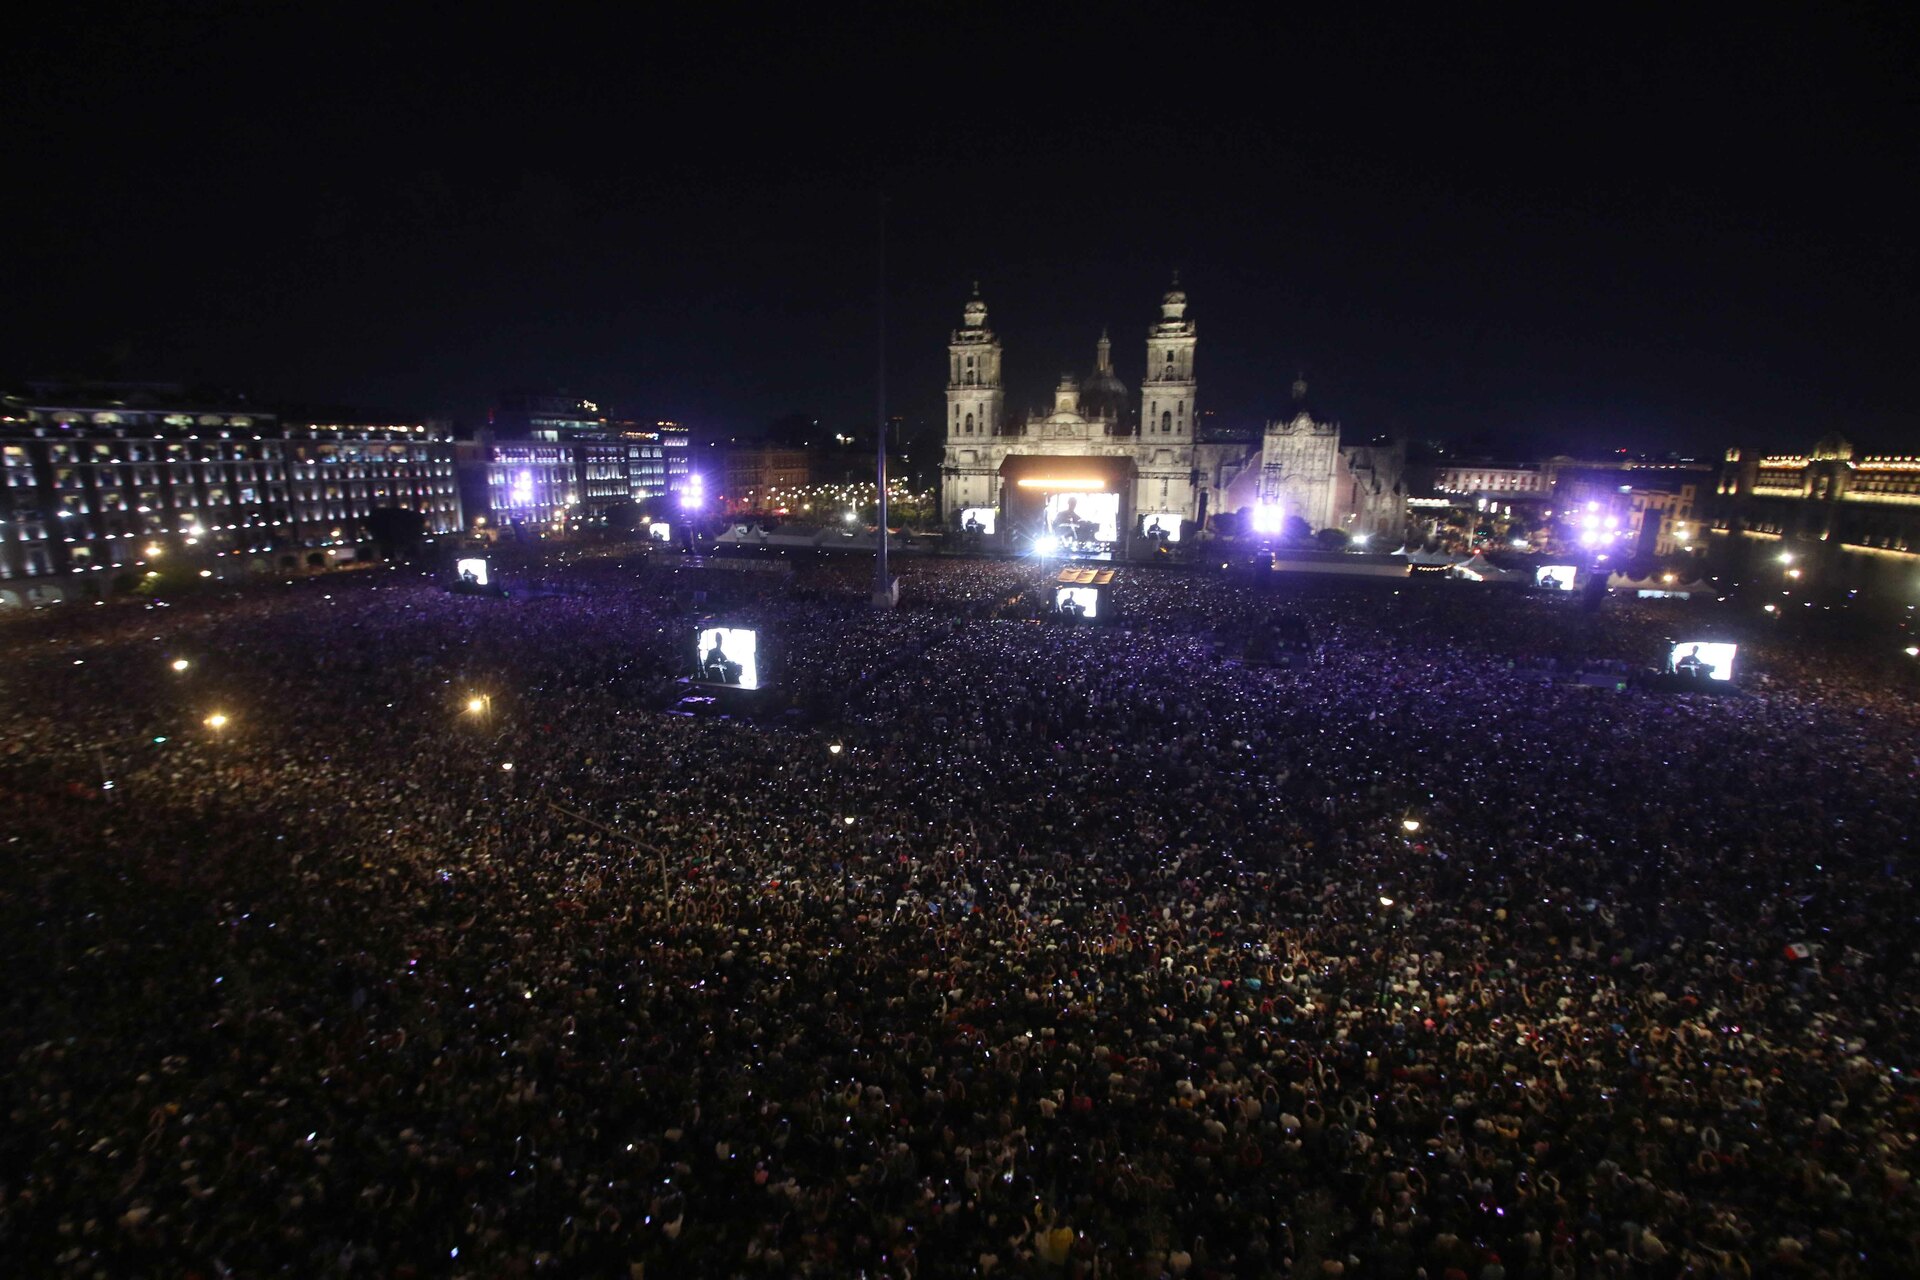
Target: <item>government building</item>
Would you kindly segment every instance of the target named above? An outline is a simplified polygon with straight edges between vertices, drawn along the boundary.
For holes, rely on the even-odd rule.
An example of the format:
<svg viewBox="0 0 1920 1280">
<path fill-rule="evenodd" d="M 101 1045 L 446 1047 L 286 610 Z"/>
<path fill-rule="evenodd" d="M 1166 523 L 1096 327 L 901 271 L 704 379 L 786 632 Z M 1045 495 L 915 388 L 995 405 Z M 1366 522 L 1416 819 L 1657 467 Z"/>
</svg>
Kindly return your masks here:
<svg viewBox="0 0 1920 1280">
<path fill-rule="evenodd" d="M 1014 550 L 1039 543 L 1069 554 L 1124 554 L 1141 546 L 1192 538 L 1225 512 L 1262 534 L 1331 529 L 1397 544 L 1407 524 L 1403 447 L 1397 444 L 1344 444 L 1339 423 L 1318 418 L 1306 408 L 1304 382 L 1294 382 L 1292 410 L 1245 437 L 1205 430 L 1197 406 L 1197 329 L 1177 277 L 1146 332 L 1142 383 L 1136 399 L 1113 369 L 1110 340 L 1104 331 L 1095 346 L 1095 365 L 1087 377 L 1063 376 L 1054 391 L 1051 410 L 1015 418 L 1006 410 L 1002 343 L 987 323 L 987 307 L 976 288 L 951 336 L 941 497 L 946 523 Z"/>
</svg>

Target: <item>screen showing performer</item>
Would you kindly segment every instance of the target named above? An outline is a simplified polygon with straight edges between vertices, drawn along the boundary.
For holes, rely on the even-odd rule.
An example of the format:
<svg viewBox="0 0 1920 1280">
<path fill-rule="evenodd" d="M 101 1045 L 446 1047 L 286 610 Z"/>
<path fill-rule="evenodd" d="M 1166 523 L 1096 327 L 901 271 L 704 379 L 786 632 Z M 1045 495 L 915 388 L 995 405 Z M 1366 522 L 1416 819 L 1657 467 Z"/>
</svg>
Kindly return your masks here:
<svg viewBox="0 0 1920 1280">
<path fill-rule="evenodd" d="M 1729 643 L 1699 642 L 1683 642 L 1673 646 L 1669 658 L 1670 670 L 1677 675 L 1694 679 L 1724 681 L 1732 680 L 1737 646 Z"/>
<path fill-rule="evenodd" d="M 1144 516 L 1142 523 L 1142 535 L 1151 542 L 1171 544 L 1180 542 L 1182 517 L 1174 513 L 1157 513 Z"/>
<path fill-rule="evenodd" d="M 672 531 L 670 523 L 662 521 L 651 521 L 647 527 L 648 537 L 652 542 L 666 543 L 671 541 Z"/>
<path fill-rule="evenodd" d="M 489 585 L 490 578 L 488 561 L 484 558 L 460 558 L 456 563 L 456 579 L 463 585 L 473 587 L 484 587 Z"/>
<path fill-rule="evenodd" d="M 1090 587 L 1059 587 L 1056 591 L 1056 609 L 1064 616 L 1075 619 L 1090 619 L 1097 616 L 1099 599 L 1098 591 Z"/>
<path fill-rule="evenodd" d="M 1576 566 L 1550 565 L 1541 567 L 1536 570 L 1534 582 L 1535 586 L 1545 589 L 1571 592 L 1575 588 Z"/>
<path fill-rule="evenodd" d="M 964 533 L 992 536 L 996 531 L 997 508 L 988 507 L 964 508 L 961 514 L 961 528 Z"/>
<path fill-rule="evenodd" d="M 1046 531 L 1066 544 L 1114 543 L 1118 537 L 1119 495 L 1110 493 L 1062 493 L 1048 495 L 1045 504 Z"/>
<path fill-rule="evenodd" d="M 707 683 L 727 685 L 747 689 L 759 688 L 757 664 L 757 632 L 751 629 L 734 627 L 702 627 L 697 634 L 695 679 Z"/>
</svg>

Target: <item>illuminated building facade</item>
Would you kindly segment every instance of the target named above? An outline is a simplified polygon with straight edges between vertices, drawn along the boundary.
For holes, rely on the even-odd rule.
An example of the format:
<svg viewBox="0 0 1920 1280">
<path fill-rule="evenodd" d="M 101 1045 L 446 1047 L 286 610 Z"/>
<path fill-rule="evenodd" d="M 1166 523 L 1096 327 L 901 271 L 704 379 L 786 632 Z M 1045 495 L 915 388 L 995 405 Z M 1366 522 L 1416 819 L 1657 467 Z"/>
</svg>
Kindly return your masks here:
<svg viewBox="0 0 1920 1280">
<path fill-rule="evenodd" d="M 283 430 L 282 448 L 297 540 L 305 547 L 346 547 L 368 539 L 366 520 L 376 508 L 397 508 L 419 513 L 427 535 L 453 534 L 462 528 L 461 504 L 454 474 L 454 452 L 450 431 L 440 423 L 287 423 Z"/>
<path fill-rule="evenodd" d="M 461 488 L 470 522 L 480 528 L 537 530 L 562 528 L 578 514 L 583 489 L 574 444 L 523 440 L 482 440 L 459 445 L 458 466 Z"/>
<path fill-rule="evenodd" d="M 364 518 L 377 506 L 405 506 L 422 512 L 430 533 L 450 532 L 461 525 L 448 433 L 422 423 L 320 426 L 282 423 L 275 414 L 241 404 L 218 404 L 166 384 L 111 384 L 91 388 L 40 384 L 0 401 L 0 577 L 10 583 L 0 603 L 108 594 L 166 566 L 192 564 L 215 578 L 288 570 L 352 559 L 368 536 Z"/>
<path fill-rule="evenodd" d="M 1693 550 L 1703 536 L 1697 503 L 1705 476 L 1692 469 L 1661 470 L 1637 467 L 1630 469 L 1561 468 L 1555 486 L 1556 516 L 1563 546 L 1611 552 L 1626 556 L 1665 557 Z"/>
<path fill-rule="evenodd" d="M 995 509 L 999 527 L 1019 537 L 1039 535 L 1069 494 L 1084 495 L 1089 504 L 1118 503 L 1111 527 L 1123 542 L 1150 518 L 1203 523 L 1212 511 L 1264 512 L 1276 528 L 1293 516 L 1315 528 L 1397 537 L 1406 525 L 1404 449 L 1393 444 L 1343 445 L 1339 424 L 1317 418 L 1304 408 L 1304 383 L 1296 383 L 1294 410 L 1251 438 L 1203 438 L 1197 401 L 1197 329 L 1176 278 L 1146 334 L 1144 378 L 1136 398 L 1113 371 L 1110 339 L 1102 333 L 1092 373 L 1085 380 L 1068 374 L 1055 388 L 1051 412 L 1013 419 L 1005 407 L 1002 342 L 987 325 L 987 309 L 976 288 L 950 338 L 941 504 L 943 520 L 956 526 L 970 510 Z"/>
<path fill-rule="evenodd" d="M 724 473 L 715 495 L 725 511 L 731 513 L 771 510 L 771 495 L 806 488 L 812 481 L 811 460 L 807 450 L 762 446 L 729 445 L 724 451 Z"/>
<path fill-rule="evenodd" d="M 684 424 L 671 421 L 658 421 L 654 426 L 659 435 L 666 476 L 666 493 L 680 493 L 686 486 L 690 469 L 690 431 Z"/>
<path fill-rule="evenodd" d="M 559 391 L 510 391 L 501 393 L 489 417 L 489 428 L 498 438 L 556 442 L 606 432 L 608 419 L 598 402 Z"/>
<path fill-rule="evenodd" d="M 1843 582 L 1864 586 L 1899 585 L 1904 592 L 1914 587 L 1920 566 L 1920 456 L 1886 454 L 1858 455 L 1849 441 L 1832 434 L 1801 455 L 1763 455 L 1739 448 L 1728 450 L 1714 494 L 1712 531 L 1725 549 L 1737 554 L 1753 550 L 1801 554 L 1841 572 Z"/>
</svg>

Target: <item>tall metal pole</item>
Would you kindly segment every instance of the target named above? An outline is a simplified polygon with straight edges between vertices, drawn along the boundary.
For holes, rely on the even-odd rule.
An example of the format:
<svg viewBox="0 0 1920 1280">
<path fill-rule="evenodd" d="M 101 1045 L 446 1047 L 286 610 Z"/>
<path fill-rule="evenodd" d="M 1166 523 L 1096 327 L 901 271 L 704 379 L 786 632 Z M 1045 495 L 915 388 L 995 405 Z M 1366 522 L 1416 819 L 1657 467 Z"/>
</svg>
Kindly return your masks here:
<svg viewBox="0 0 1920 1280">
<path fill-rule="evenodd" d="M 886 200 L 884 194 L 879 199 L 878 274 L 876 300 L 878 327 L 876 398 L 877 419 L 876 444 L 877 515 L 878 535 L 872 602 L 876 608 L 892 608 L 895 600 L 889 565 L 887 444 L 888 430 L 886 390 Z"/>
</svg>

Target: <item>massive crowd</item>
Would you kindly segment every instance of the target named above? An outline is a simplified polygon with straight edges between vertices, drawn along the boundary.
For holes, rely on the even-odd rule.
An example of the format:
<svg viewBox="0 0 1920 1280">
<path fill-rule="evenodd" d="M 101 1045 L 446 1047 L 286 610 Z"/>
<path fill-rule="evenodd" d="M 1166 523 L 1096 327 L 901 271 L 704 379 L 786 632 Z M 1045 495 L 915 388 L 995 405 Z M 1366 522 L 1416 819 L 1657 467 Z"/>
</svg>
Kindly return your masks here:
<svg viewBox="0 0 1920 1280">
<path fill-rule="evenodd" d="M 0 627 L 1 949 L 0 1253 L 12 1274 L 57 1276 L 1464 1277 L 1874 1276 L 1917 1273 L 1914 832 L 1920 823 L 1920 708 L 1882 675 L 1753 633 L 1709 603 L 1605 607 L 1405 583 L 1300 588 L 1123 569 L 1109 596 L 1116 626 L 1048 620 L 1049 587 L 1033 566 L 966 560 L 911 565 L 898 611 L 871 611 L 861 565 L 698 569 L 608 557 L 522 570 L 508 600 L 449 595 L 436 578 L 378 569 L 178 604 L 70 609 Z M 759 624 L 776 683 L 751 718 L 675 715 L 700 611 Z M 1568 678 L 1653 664 L 1676 625 L 1740 636 L 1748 676 L 1723 697 Z M 1245 634 L 1283 610 L 1311 639 L 1282 666 L 1241 663 Z"/>
</svg>

